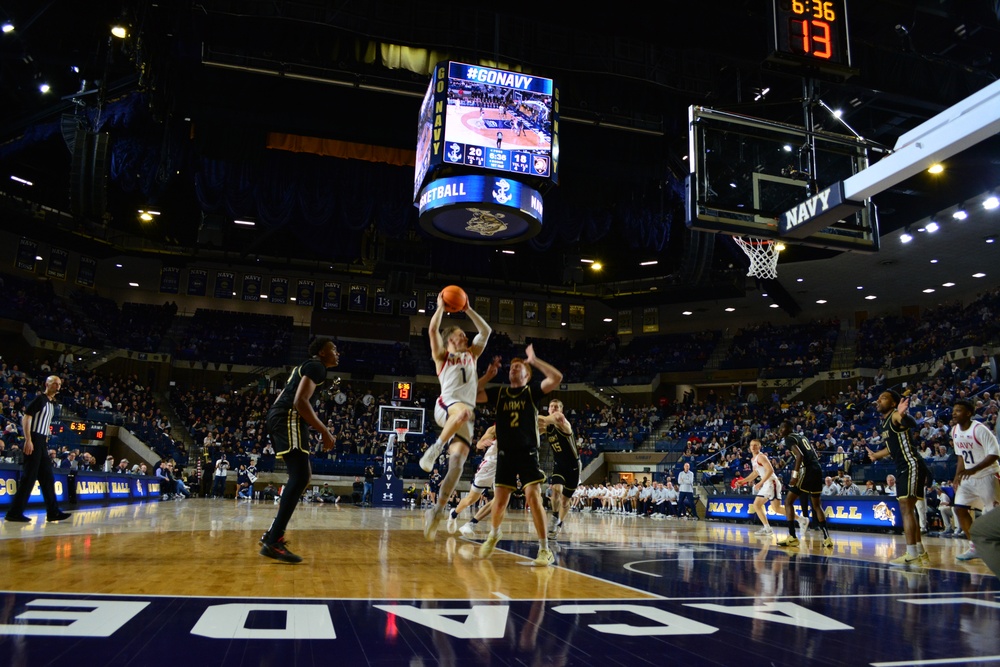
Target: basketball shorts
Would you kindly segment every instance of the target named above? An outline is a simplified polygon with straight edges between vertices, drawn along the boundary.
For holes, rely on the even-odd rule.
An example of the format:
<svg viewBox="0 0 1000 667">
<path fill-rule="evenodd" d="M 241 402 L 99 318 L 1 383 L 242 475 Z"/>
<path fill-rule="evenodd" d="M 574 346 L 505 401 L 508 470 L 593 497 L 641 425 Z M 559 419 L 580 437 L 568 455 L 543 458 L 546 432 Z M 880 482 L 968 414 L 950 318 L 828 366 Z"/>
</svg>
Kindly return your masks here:
<svg viewBox="0 0 1000 667">
<path fill-rule="evenodd" d="M 800 477 L 789 485 L 789 492 L 793 492 L 799 495 L 820 495 L 822 491 L 823 481 L 822 467 L 816 466 L 814 467 L 805 467 L 800 473 Z"/>
<path fill-rule="evenodd" d="M 991 511 L 1000 500 L 1000 485 L 995 474 L 979 477 L 967 478 L 962 481 L 955 493 L 954 506 L 960 506 L 979 509 L 984 512 Z"/>
<path fill-rule="evenodd" d="M 503 451 L 502 444 L 498 455 L 495 485 L 510 488 L 516 488 L 519 477 L 522 487 L 545 481 L 546 477 L 539 465 L 537 450 L 527 450 Z"/>
<path fill-rule="evenodd" d="M 448 417 L 448 408 L 452 405 L 465 405 L 472 413 L 472 417 L 462 424 L 460 426 L 454 435 L 464 441 L 466 445 L 471 447 L 473 443 L 473 429 L 475 420 L 474 415 L 474 409 L 467 405 L 459 401 L 454 401 L 446 404 L 443 397 L 439 397 L 435 403 L 434 415 L 437 425 L 443 429 Z"/>
<path fill-rule="evenodd" d="M 930 480 L 930 476 L 928 468 L 924 465 L 919 465 L 903 467 L 897 467 L 897 498 L 906 498 L 910 497 L 920 499 L 924 498 L 926 486 Z"/>
<path fill-rule="evenodd" d="M 562 493 L 567 498 L 572 497 L 575 490 L 579 485 L 580 471 L 580 465 L 578 461 L 575 466 L 556 464 L 549 481 L 550 484 L 559 484 L 563 486 Z"/>
<path fill-rule="evenodd" d="M 782 486 L 780 481 L 776 476 L 772 475 L 771 479 L 765 484 L 760 487 L 756 494 L 757 497 L 763 497 L 766 502 L 781 498 L 781 494 Z"/>
<path fill-rule="evenodd" d="M 267 419 L 268 430 L 276 456 L 281 457 L 295 449 L 309 453 L 308 424 L 299 415 L 296 410 L 273 409 L 268 412 Z"/>
<path fill-rule="evenodd" d="M 477 470 L 473 480 L 472 485 L 482 490 L 492 488 L 494 484 L 497 470 L 497 463 L 495 459 L 484 459 Z"/>
</svg>

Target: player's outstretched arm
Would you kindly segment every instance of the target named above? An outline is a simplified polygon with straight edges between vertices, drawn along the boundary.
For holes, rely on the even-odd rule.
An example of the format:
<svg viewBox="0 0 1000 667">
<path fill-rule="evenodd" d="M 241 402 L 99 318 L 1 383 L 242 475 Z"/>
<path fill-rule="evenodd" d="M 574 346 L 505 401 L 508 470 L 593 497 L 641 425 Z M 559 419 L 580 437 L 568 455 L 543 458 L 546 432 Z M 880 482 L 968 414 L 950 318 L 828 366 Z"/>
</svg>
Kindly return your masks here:
<svg viewBox="0 0 1000 667">
<path fill-rule="evenodd" d="M 464 311 L 476 327 L 478 332 L 474 338 L 472 344 L 469 349 L 472 354 L 477 358 L 481 355 L 485 348 L 492 331 L 490 326 L 485 319 L 468 305 Z"/>
<path fill-rule="evenodd" d="M 432 356 L 436 364 L 442 361 L 443 356 L 447 353 L 447 349 L 441 335 L 440 329 L 444 311 L 444 303 L 440 292 L 437 297 L 437 304 L 428 326 L 428 334 Z M 436 369 L 440 372 L 440 366 Z"/>
<path fill-rule="evenodd" d="M 550 364 L 539 359 L 534 355 L 533 345 L 528 345 L 526 349 L 526 362 L 541 371 L 545 376 L 540 387 L 543 394 L 549 393 L 558 387 L 563 378 L 563 374 L 557 369 Z"/>
</svg>

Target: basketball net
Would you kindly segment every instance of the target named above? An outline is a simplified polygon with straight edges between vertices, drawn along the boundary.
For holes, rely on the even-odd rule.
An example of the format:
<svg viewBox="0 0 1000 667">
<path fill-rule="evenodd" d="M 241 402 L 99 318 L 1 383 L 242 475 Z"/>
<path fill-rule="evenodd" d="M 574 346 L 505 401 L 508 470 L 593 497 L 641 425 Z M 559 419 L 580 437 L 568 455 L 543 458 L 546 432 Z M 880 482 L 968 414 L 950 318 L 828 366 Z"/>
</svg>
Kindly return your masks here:
<svg viewBox="0 0 1000 667">
<path fill-rule="evenodd" d="M 763 279 L 775 279 L 777 275 L 777 265 L 779 253 L 778 244 L 770 239 L 748 236 L 733 236 L 734 239 L 750 260 L 750 265 L 747 275 Z"/>
<path fill-rule="evenodd" d="M 402 443 L 405 441 L 405 436 L 409 429 L 404 427 L 402 428 L 395 428 L 394 430 L 397 436 L 397 442 Z"/>
</svg>

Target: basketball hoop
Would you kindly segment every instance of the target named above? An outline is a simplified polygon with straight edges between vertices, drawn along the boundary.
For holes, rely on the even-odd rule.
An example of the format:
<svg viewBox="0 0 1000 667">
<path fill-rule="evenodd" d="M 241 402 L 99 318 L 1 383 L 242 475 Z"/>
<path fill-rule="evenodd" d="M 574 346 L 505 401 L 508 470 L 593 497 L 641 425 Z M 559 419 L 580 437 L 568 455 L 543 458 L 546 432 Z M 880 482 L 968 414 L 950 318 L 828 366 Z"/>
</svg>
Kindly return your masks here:
<svg viewBox="0 0 1000 667">
<path fill-rule="evenodd" d="M 734 239 L 750 260 L 750 265 L 747 275 L 763 279 L 775 279 L 777 275 L 777 263 L 780 250 L 778 243 L 770 239 L 748 236 L 734 236 Z"/>
<path fill-rule="evenodd" d="M 408 431 L 408 427 L 397 427 L 393 429 L 397 435 L 397 441 L 401 443 L 405 441 L 405 436 Z"/>
</svg>

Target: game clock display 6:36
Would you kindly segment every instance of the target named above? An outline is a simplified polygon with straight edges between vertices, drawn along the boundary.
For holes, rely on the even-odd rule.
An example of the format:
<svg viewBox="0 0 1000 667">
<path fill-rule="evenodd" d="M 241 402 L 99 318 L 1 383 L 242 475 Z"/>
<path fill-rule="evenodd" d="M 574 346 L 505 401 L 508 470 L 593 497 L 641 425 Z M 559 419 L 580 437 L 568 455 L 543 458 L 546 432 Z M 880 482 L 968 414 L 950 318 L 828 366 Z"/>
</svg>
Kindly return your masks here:
<svg viewBox="0 0 1000 667">
<path fill-rule="evenodd" d="M 774 0 L 775 40 L 775 56 L 789 57 L 824 68 L 837 66 L 850 69 L 850 55 L 846 5 L 847 0 Z"/>
</svg>

